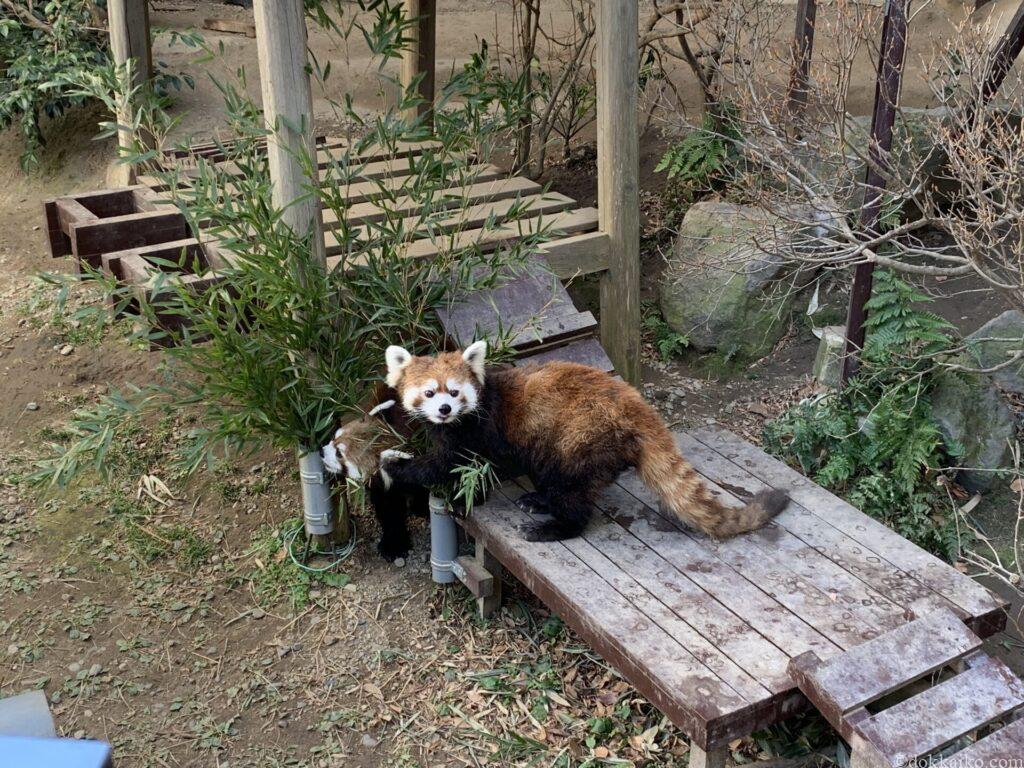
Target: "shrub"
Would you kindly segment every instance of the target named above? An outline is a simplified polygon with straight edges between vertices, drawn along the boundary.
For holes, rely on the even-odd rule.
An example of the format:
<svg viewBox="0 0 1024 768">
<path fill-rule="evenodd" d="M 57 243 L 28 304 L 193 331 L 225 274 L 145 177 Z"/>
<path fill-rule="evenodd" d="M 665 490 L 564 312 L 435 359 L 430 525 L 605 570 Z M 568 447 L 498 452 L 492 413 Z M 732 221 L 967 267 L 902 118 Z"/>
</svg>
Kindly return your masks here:
<svg viewBox="0 0 1024 768">
<path fill-rule="evenodd" d="M 954 560 L 961 546 L 948 500 L 937 481 L 942 468 L 954 464 L 961 447 L 945 444 L 931 414 L 930 396 L 935 385 L 935 359 L 951 346 L 951 326 L 940 317 L 915 305 L 931 300 L 888 271 L 878 271 L 868 308 L 867 335 L 860 373 L 844 390 L 799 403 L 764 428 L 765 449 L 796 463 L 818 483 L 840 493 L 853 504 L 921 546 Z"/>
</svg>

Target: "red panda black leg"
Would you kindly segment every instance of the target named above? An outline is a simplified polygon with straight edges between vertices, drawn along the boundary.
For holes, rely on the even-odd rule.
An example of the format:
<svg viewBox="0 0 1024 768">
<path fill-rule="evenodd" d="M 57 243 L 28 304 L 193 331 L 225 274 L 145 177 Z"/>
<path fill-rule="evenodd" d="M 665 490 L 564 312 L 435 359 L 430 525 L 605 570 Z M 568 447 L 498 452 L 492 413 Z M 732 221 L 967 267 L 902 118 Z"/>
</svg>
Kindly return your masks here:
<svg viewBox="0 0 1024 768">
<path fill-rule="evenodd" d="M 581 534 L 589 521 L 593 511 L 593 506 L 585 494 L 567 492 L 555 494 L 548 491 L 546 496 L 551 519 L 525 524 L 522 529 L 525 540 L 535 542 L 556 541 L 573 538 Z"/>
<path fill-rule="evenodd" d="M 396 486 L 386 488 L 378 473 L 373 477 L 369 486 L 370 500 L 381 529 L 381 537 L 376 548 L 381 557 L 391 562 L 400 557 L 404 558 L 408 556 L 411 544 L 407 523 L 409 496 L 404 490 Z"/>
</svg>

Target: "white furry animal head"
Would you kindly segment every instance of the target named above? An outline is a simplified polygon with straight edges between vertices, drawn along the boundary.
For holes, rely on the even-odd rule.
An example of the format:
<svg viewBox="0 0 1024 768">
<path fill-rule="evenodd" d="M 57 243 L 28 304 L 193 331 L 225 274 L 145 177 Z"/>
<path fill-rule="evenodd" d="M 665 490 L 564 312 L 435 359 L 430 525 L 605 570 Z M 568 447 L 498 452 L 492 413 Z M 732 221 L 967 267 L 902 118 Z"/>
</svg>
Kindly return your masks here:
<svg viewBox="0 0 1024 768">
<path fill-rule="evenodd" d="M 477 341 L 462 352 L 448 352 L 433 356 L 414 356 L 402 347 L 392 346 L 386 350 L 387 383 L 399 393 L 403 407 L 412 416 L 425 419 L 435 424 L 447 424 L 455 422 L 459 417 L 476 409 L 485 377 L 487 345 L 485 341 Z"/>
</svg>

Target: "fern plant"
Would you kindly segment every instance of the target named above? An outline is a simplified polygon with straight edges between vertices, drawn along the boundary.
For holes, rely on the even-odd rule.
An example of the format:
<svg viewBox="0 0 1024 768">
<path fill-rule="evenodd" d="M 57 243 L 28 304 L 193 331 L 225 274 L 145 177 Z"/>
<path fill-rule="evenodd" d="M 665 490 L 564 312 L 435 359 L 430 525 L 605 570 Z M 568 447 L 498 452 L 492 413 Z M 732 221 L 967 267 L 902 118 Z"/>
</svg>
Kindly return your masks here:
<svg viewBox="0 0 1024 768">
<path fill-rule="evenodd" d="M 960 446 L 946 443 L 932 417 L 930 397 L 934 387 L 931 356 L 950 348 L 952 327 L 939 316 L 920 307 L 931 299 L 886 270 L 876 273 L 874 292 L 868 306 L 867 336 L 860 374 L 844 390 L 796 405 L 764 428 L 766 450 L 796 463 L 818 483 L 843 495 L 853 504 L 926 549 L 953 560 L 958 554 L 959 542 L 953 517 L 936 481 L 939 468 L 951 466 L 961 452 Z"/>
<path fill-rule="evenodd" d="M 716 113 L 706 112 L 703 118 L 701 128 L 688 134 L 683 138 L 669 147 L 655 168 L 655 172 L 665 172 L 668 179 L 689 185 L 709 186 L 726 172 L 739 156 L 734 145 L 741 136 L 738 126 L 733 117 L 736 110 L 724 104 Z"/>
</svg>

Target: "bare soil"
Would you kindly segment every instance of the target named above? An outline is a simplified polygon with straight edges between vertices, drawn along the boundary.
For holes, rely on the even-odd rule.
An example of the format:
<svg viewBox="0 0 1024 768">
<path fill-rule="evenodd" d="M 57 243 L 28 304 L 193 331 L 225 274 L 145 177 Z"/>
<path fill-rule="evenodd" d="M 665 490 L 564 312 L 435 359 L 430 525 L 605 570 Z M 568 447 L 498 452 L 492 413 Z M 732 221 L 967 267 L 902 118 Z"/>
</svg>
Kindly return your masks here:
<svg viewBox="0 0 1024 768">
<path fill-rule="evenodd" d="M 360 543 L 345 568 L 349 584 L 307 583 L 291 568 L 279 543 L 286 522 L 301 510 L 293 460 L 269 449 L 187 483 L 170 475 L 164 459 L 189 422 L 148 425 L 121 445 L 112 477 L 92 479 L 66 491 L 36 488 L 24 480 L 45 443 L 76 406 L 87 405 L 112 388 L 153 375 L 156 357 L 127 343 L 123 326 L 113 324 L 96 337 L 50 314 L 53 291 L 35 288 L 34 274 L 70 268 L 46 257 L 41 200 L 103 185 L 112 146 L 93 139 L 101 112 L 86 108 L 46 127 L 49 143 L 41 171 L 27 178 L 18 168 L 18 137 L 0 134 L 0 434 L 6 447 L 0 463 L 0 696 L 36 687 L 46 690 L 61 734 L 111 741 L 118 766 L 209 766 L 686 765 L 686 739 L 523 589 L 513 586 L 502 611 L 492 621 L 479 621 L 462 589 L 437 587 L 429 581 L 427 532 L 422 520 L 414 521 L 415 550 L 403 568 L 384 563 L 374 553 L 375 524 L 365 512 L 356 515 Z M 807 326 L 798 319 L 772 356 L 721 375 L 695 356 L 664 363 L 645 348 L 645 391 L 673 424 L 686 427 L 714 420 L 756 441 L 763 422 L 804 391 L 817 344 Z M 221 101 L 206 72 L 227 78 L 240 66 L 248 71 L 250 92 L 258 97 L 255 43 L 250 38 L 206 32 L 207 40 L 223 43 L 228 55 L 198 69 L 180 46 L 157 45 L 157 59 L 197 75 L 197 90 L 181 95 L 182 133 L 204 135 L 221 128 Z M 317 115 L 325 131 L 337 125 L 330 103 L 348 89 L 367 113 L 376 109 L 382 96 L 365 51 L 354 45 L 346 51 L 314 32 L 312 48 L 336 68 L 331 92 L 317 94 Z M 443 1 L 439 40 L 440 59 L 461 62 L 478 47 L 478 39 L 506 33 L 505 5 L 484 0 Z M 655 132 L 643 138 L 642 183 L 649 220 L 643 266 L 645 296 L 651 297 L 666 241 L 657 231 L 656 204 L 663 181 L 652 171 L 665 143 Z M 205 17 L 245 18 L 245 11 L 200 0 L 157 0 L 153 24 L 178 29 L 201 26 Z M 554 186 L 588 205 L 596 198 L 592 151 L 584 148 L 549 173 Z M 796 722 L 787 745 L 747 739 L 732 746 L 739 759 L 776 756 L 821 726 L 813 721 Z M 942 310 L 969 331 L 1001 310 L 967 295 L 951 297 Z M 941 36 L 962 4 L 949 2 L 924 13 L 916 28 Z M 925 99 L 921 68 L 912 63 L 907 100 Z M 159 477 L 171 492 L 142 493 L 146 477 Z M 866 112 L 871 90 L 868 78 L 856 96 Z M 1018 668 L 1017 640 L 1000 638 Z M 696 100 L 697 89 L 681 74 L 680 86 Z M 1014 511 L 1004 506 L 991 513 L 1002 521 Z M 586 284 L 573 289 L 586 302 Z"/>
</svg>

